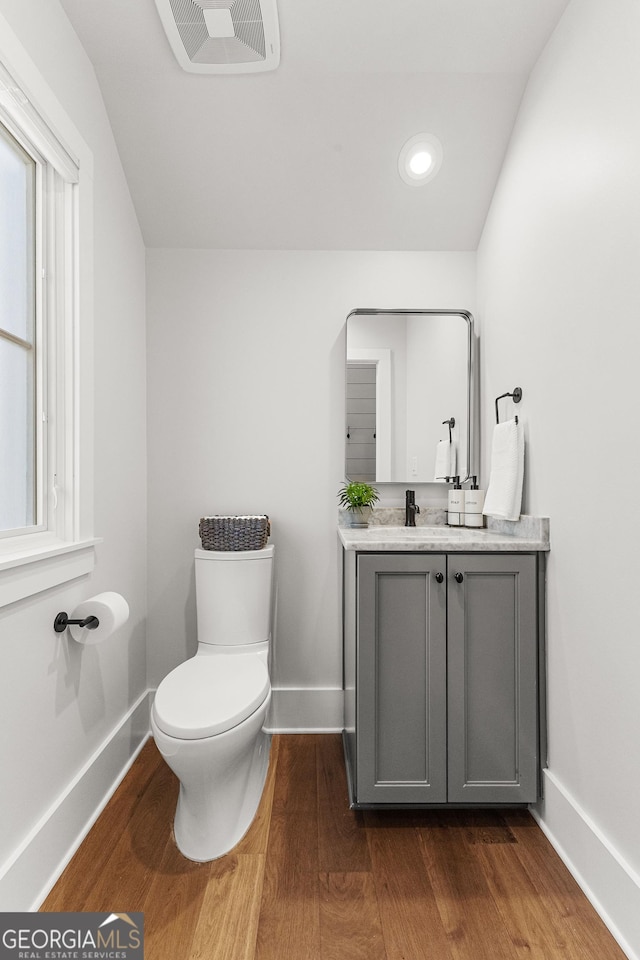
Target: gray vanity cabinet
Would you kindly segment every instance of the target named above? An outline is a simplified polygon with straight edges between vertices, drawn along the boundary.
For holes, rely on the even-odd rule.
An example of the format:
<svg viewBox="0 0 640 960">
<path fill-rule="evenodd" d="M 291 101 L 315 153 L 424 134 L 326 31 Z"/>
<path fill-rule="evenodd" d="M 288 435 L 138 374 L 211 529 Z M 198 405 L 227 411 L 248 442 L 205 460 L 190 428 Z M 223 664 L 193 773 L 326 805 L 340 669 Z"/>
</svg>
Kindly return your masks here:
<svg viewBox="0 0 640 960">
<path fill-rule="evenodd" d="M 537 563 L 535 554 L 425 553 L 358 553 L 355 568 L 353 671 L 348 670 L 349 643 L 345 644 L 345 676 L 353 675 L 352 691 L 346 686 L 346 715 L 351 704 L 351 723 L 346 722 L 345 739 L 352 797 L 356 804 L 525 803 L 536 801 L 538 789 L 538 696 Z"/>
<path fill-rule="evenodd" d="M 446 557 L 438 554 L 373 554 L 358 556 L 357 567 L 358 640 L 356 702 L 357 716 L 358 802 L 445 802 L 447 798 L 446 758 L 447 754 L 446 639 Z"/>
<path fill-rule="evenodd" d="M 537 799 L 538 777 L 538 695 L 537 564 L 534 555 L 470 555 L 448 556 L 448 802 L 533 802 Z"/>
</svg>

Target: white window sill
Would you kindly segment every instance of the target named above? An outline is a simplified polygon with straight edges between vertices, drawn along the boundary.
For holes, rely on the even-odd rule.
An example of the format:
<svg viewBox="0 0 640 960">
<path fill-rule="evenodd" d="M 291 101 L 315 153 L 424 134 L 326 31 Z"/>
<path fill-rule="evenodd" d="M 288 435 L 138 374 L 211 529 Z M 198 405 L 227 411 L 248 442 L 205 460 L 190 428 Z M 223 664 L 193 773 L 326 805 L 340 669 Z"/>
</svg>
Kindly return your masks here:
<svg viewBox="0 0 640 960">
<path fill-rule="evenodd" d="M 94 538 L 75 542 L 54 541 L 26 550 L 16 551 L 9 554 L 0 555 L 0 608 L 92 572 L 95 565 L 95 545 L 101 542 L 101 538 Z"/>
</svg>

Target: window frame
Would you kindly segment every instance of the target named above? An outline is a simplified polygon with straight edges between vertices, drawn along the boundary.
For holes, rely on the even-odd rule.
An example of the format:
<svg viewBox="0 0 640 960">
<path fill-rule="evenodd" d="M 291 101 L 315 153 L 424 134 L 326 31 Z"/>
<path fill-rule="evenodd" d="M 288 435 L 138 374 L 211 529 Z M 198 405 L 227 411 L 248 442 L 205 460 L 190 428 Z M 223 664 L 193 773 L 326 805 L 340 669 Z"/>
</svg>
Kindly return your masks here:
<svg viewBox="0 0 640 960">
<path fill-rule="evenodd" d="M 0 16 L 0 122 L 36 163 L 36 201 L 35 323 L 37 378 L 40 384 L 35 419 L 37 451 L 40 456 L 36 526 L 0 533 L 0 607 L 90 572 L 95 565 L 93 526 L 92 426 L 93 414 L 93 251 L 92 247 L 93 155 L 25 52 L 11 43 L 11 30 L 5 30 Z"/>
<path fill-rule="evenodd" d="M 7 120 L 0 104 L 0 136 L 8 142 L 12 141 L 16 148 L 32 162 L 34 168 L 31 229 L 32 261 L 31 265 L 32 283 L 33 334 L 31 342 L 4 330 L 0 334 L 1 339 L 12 341 L 19 347 L 33 350 L 33 388 L 32 401 L 33 411 L 32 434 L 33 478 L 32 495 L 33 499 L 34 523 L 27 526 L 0 531 L 0 555 L 2 554 L 4 541 L 42 532 L 48 528 L 43 470 L 46 470 L 47 456 L 47 431 L 43 425 L 43 411 L 47 409 L 46 392 L 49 372 L 47 361 L 47 333 L 43 305 L 43 283 L 39 280 L 44 274 L 42 237 L 44 225 L 45 209 L 49 201 L 44 186 L 47 171 L 46 164 L 32 145 L 27 143 L 24 137 L 16 135 L 14 125 Z"/>
</svg>

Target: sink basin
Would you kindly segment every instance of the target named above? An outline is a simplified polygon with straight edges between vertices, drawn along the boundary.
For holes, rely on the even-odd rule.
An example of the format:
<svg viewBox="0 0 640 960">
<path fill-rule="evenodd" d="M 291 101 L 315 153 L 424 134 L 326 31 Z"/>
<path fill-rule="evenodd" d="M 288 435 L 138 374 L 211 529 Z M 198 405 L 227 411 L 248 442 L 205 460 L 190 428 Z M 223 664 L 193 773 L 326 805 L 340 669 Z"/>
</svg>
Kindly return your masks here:
<svg viewBox="0 0 640 960">
<path fill-rule="evenodd" d="M 463 537 L 468 534 L 466 528 L 460 528 L 441 526 L 418 526 L 414 527 L 392 526 L 375 524 L 368 527 L 371 536 L 379 539 L 402 540 L 422 540 L 426 541 L 437 540 L 449 540 Z"/>
</svg>

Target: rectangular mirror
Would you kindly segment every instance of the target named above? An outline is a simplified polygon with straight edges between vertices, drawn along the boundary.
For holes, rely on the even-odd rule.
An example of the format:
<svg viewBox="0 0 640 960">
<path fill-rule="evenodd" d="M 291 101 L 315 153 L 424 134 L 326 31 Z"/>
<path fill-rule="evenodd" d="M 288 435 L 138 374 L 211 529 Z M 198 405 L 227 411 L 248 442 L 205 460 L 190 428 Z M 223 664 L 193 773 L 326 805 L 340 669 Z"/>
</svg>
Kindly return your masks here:
<svg viewBox="0 0 640 960">
<path fill-rule="evenodd" d="M 347 318 L 346 345 L 346 422 L 345 477 L 370 482 L 446 482 L 448 477 L 459 475 L 462 480 L 475 473 L 472 400 L 473 386 L 473 317 L 468 311 L 443 309 L 389 310 L 363 308 L 352 311 Z"/>
</svg>

